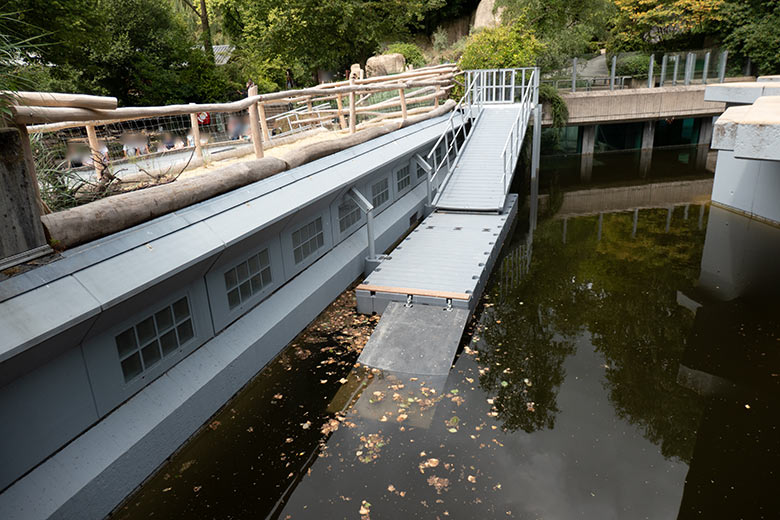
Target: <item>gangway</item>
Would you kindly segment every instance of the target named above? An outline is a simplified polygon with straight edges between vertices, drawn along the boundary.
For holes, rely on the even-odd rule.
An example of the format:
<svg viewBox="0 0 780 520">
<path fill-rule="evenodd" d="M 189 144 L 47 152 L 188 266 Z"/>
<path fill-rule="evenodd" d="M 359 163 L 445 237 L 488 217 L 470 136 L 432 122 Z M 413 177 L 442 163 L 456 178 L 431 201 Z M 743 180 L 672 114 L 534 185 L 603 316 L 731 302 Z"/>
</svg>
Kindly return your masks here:
<svg viewBox="0 0 780 520">
<path fill-rule="evenodd" d="M 533 114 L 534 121 L 532 177 L 538 174 L 541 121 L 541 107 L 538 103 L 539 70 L 535 68 L 467 71 L 465 92 L 452 114 L 445 130 L 427 155 L 415 157 L 427 173 L 428 215 L 418 227 L 388 255 L 378 265 L 356 289 L 358 312 L 382 314 L 382 318 L 358 360 L 365 365 L 386 370 L 427 375 L 442 375 L 448 373 L 464 328 L 482 292 L 518 209 L 518 196 L 509 192 L 520 151 Z"/>
</svg>

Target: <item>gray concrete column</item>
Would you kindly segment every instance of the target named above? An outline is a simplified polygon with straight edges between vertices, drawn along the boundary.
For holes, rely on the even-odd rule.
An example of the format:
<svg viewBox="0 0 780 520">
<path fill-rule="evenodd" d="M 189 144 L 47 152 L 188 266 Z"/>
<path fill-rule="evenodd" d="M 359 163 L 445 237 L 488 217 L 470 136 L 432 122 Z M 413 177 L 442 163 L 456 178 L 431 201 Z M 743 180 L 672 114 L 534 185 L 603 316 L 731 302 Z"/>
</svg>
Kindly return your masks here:
<svg viewBox="0 0 780 520">
<path fill-rule="evenodd" d="M 640 147 L 640 173 L 641 177 L 646 177 L 650 169 L 652 161 L 652 156 L 656 123 L 655 121 L 646 121 L 643 126 L 642 140 Z"/>
<path fill-rule="evenodd" d="M 705 169 L 712 139 L 713 131 L 713 117 L 705 117 L 701 119 L 697 151 L 696 160 L 696 169 Z"/>
<path fill-rule="evenodd" d="M 580 177 L 583 182 L 589 182 L 592 175 L 593 155 L 595 148 L 596 126 L 594 125 L 582 126 L 581 159 Z"/>
</svg>

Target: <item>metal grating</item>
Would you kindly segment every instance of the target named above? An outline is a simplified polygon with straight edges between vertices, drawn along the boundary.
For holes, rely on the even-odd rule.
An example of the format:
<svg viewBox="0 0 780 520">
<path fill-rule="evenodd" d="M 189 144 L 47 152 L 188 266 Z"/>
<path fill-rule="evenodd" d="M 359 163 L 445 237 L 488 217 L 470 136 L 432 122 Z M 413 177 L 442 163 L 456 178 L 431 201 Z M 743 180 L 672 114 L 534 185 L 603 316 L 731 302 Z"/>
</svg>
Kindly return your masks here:
<svg viewBox="0 0 780 520">
<path fill-rule="evenodd" d="M 439 209 L 471 211 L 499 211 L 503 208 L 506 197 L 504 190 L 504 166 L 502 162 L 502 150 L 514 122 L 521 108 L 519 104 L 511 105 L 486 105 L 474 131 L 463 152 L 459 161 L 435 202 L 435 206 Z"/>
</svg>

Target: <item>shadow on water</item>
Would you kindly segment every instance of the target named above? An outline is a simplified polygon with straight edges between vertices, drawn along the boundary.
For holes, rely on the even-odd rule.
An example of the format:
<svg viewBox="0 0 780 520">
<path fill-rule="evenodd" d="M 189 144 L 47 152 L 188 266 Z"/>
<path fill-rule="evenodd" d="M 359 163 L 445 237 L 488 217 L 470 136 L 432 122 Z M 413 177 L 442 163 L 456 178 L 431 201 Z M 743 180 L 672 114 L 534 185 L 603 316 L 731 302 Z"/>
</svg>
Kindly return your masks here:
<svg viewBox="0 0 780 520">
<path fill-rule="evenodd" d="M 448 378 L 437 380 L 418 376 L 372 372 L 353 364 L 377 320 L 354 314 L 354 298 L 349 290 L 114 514 L 119 518 L 364 518 L 773 518 L 778 510 L 776 492 L 779 444 L 777 392 L 780 381 L 780 314 L 777 260 L 780 255 L 780 230 L 693 200 L 648 207 L 579 214 L 573 209 L 563 216 L 532 198 L 500 258 Z M 614 196 L 614 179 L 605 187 L 587 186 L 608 199 Z M 679 172 L 667 178 L 650 177 L 653 184 L 678 180 Z M 641 184 L 634 166 L 627 182 Z"/>
</svg>

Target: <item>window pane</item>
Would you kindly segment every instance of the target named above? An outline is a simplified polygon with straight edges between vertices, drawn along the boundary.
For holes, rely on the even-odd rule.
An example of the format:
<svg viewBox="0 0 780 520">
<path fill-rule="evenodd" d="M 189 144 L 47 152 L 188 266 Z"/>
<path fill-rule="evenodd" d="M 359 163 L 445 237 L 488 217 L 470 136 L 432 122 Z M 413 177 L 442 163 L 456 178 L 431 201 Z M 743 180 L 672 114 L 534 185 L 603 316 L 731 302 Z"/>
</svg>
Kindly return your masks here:
<svg viewBox="0 0 780 520">
<path fill-rule="evenodd" d="M 182 345 L 194 337 L 193 330 L 191 320 L 187 320 L 177 327 L 178 334 L 179 340 L 180 345 Z"/>
<path fill-rule="evenodd" d="M 137 347 L 134 329 L 130 328 L 115 337 L 118 353 L 120 358 L 123 358 L 135 350 Z"/>
<path fill-rule="evenodd" d="M 226 289 L 229 290 L 237 285 L 237 280 L 236 276 L 235 269 L 231 269 L 224 273 Z"/>
<path fill-rule="evenodd" d="M 269 256 L 268 251 L 269 250 L 265 249 L 259 253 L 259 258 L 261 266 L 266 266 L 270 264 Z"/>
<path fill-rule="evenodd" d="M 252 274 L 257 274 L 260 270 L 260 263 L 257 255 L 249 259 L 248 263 L 249 269 L 249 273 Z"/>
<path fill-rule="evenodd" d="M 138 340 L 140 344 L 144 344 L 148 342 L 156 337 L 156 331 L 153 319 L 151 316 L 137 325 L 136 328 L 138 335 Z"/>
<path fill-rule="evenodd" d="M 173 317 L 170 308 L 166 308 L 155 315 L 158 333 L 167 330 L 173 326 Z"/>
<path fill-rule="evenodd" d="M 238 288 L 236 288 L 227 293 L 229 306 L 232 309 L 240 304 L 241 302 Z"/>
<path fill-rule="evenodd" d="M 141 351 L 143 358 L 144 366 L 146 370 L 147 370 L 154 365 L 161 359 L 159 343 L 156 339 L 155 341 L 144 347 L 143 347 Z"/>
<path fill-rule="evenodd" d="M 186 318 L 190 315 L 187 298 L 185 297 L 173 304 L 173 309 L 175 318 L 177 322 L 181 321 L 181 320 Z"/>
<path fill-rule="evenodd" d="M 178 346 L 175 329 L 170 331 L 161 336 L 160 340 L 163 356 L 167 356 L 178 348 Z"/>
<path fill-rule="evenodd" d="M 121 362 L 122 371 L 123 373 L 125 382 L 128 382 L 137 376 L 142 372 L 142 367 L 139 353 L 137 352 Z"/>
<path fill-rule="evenodd" d="M 262 282 L 263 286 L 265 286 L 271 283 L 272 279 L 271 272 L 270 268 L 266 268 L 261 272 L 262 278 Z"/>
<path fill-rule="evenodd" d="M 251 286 L 250 281 L 247 281 L 240 286 L 240 290 L 241 300 L 245 301 L 251 297 Z"/>
<path fill-rule="evenodd" d="M 240 282 L 244 281 L 249 277 L 248 266 L 246 262 L 239 264 L 236 268 L 238 280 Z"/>
<path fill-rule="evenodd" d="M 251 282 L 252 293 L 255 294 L 261 292 L 263 287 L 262 278 L 260 274 L 257 274 L 252 277 Z"/>
</svg>

